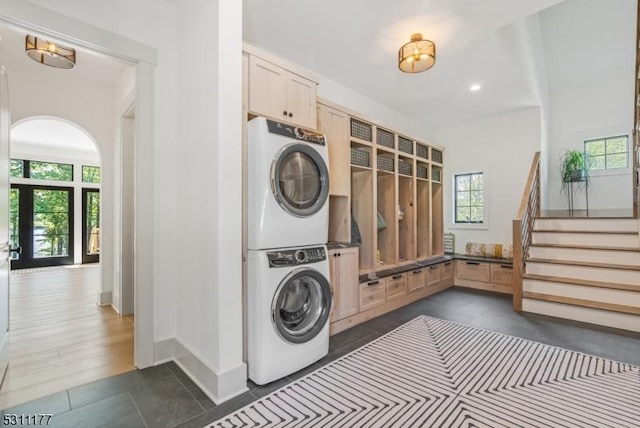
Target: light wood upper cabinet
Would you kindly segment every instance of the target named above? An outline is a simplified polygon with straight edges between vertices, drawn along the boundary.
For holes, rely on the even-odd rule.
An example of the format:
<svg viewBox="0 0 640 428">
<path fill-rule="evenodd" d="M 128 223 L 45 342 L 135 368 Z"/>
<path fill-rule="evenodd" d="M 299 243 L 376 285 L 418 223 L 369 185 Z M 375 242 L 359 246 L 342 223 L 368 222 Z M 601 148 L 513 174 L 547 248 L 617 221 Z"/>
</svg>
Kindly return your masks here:
<svg viewBox="0 0 640 428">
<path fill-rule="evenodd" d="M 274 64 L 252 55 L 249 62 L 249 108 L 250 112 L 310 129 L 316 129 L 316 100 L 317 84 Z"/>
<path fill-rule="evenodd" d="M 348 114 L 328 106 L 322 104 L 318 104 L 318 131 L 324 134 L 327 138 L 329 161 L 329 167 L 330 185 L 329 192 L 331 195 L 350 196 L 350 168 L 349 121 L 350 119 Z"/>
<path fill-rule="evenodd" d="M 357 313 L 359 308 L 358 262 L 358 247 L 350 248 L 336 249 L 328 251 L 330 274 L 330 280 L 333 293 L 333 309 L 330 320 L 332 322 L 339 320 Z"/>
</svg>

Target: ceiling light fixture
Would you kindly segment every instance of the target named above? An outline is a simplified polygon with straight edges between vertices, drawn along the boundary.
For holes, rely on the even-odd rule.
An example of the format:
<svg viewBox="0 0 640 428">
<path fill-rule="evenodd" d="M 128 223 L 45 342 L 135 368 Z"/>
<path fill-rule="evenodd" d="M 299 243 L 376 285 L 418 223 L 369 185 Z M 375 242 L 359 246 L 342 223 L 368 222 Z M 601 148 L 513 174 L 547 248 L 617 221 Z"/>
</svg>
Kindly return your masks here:
<svg viewBox="0 0 640 428">
<path fill-rule="evenodd" d="M 421 33 L 412 34 L 411 41 L 405 44 L 400 48 L 398 56 L 398 66 L 401 71 L 408 73 L 416 73 L 428 70 L 435 64 L 436 57 L 435 46 L 434 42 L 428 40 L 424 40 Z"/>
<path fill-rule="evenodd" d="M 75 67 L 76 56 L 76 52 L 74 49 L 58 45 L 55 44 L 31 35 L 26 35 L 25 50 L 27 55 L 34 60 L 40 63 L 57 68 L 66 69 L 71 69 Z"/>
<path fill-rule="evenodd" d="M 469 89 L 470 91 L 475 92 L 479 91 L 481 89 L 481 85 L 479 84 L 472 84 Z"/>
</svg>

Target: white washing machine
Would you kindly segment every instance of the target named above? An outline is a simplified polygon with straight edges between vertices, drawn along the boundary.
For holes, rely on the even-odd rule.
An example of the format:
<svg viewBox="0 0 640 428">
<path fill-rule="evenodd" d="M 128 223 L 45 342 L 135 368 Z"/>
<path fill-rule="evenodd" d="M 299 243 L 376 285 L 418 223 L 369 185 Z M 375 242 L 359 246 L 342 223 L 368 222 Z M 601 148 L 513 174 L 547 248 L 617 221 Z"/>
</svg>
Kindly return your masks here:
<svg viewBox="0 0 640 428">
<path fill-rule="evenodd" d="M 290 125 L 258 117 L 248 123 L 247 169 L 248 187 L 247 215 L 248 231 L 248 248 L 253 250 L 302 246 L 326 243 L 328 238 L 328 200 L 329 188 L 328 163 L 328 151 L 324 135 Z"/>
<path fill-rule="evenodd" d="M 247 351 L 249 378 L 257 384 L 262 385 L 284 377 L 313 363 L 327 354 L 329 346 L 329 318 L 332 302 L 332 294 L 329 281 L 329 268 L 325 245 L 272 250 L 248 251 L 248 273 L 247 296 L 248 304 Z"/>
</svg>

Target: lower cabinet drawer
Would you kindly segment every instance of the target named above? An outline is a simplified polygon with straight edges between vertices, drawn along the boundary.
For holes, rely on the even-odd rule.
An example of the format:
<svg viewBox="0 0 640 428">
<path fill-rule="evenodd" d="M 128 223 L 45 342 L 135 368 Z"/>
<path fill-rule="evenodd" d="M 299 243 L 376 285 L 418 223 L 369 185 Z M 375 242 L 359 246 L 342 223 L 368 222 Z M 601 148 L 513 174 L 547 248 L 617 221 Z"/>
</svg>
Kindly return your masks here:
<svg viewBox="0 0 640 428">
<path fill-rule="evenodd" d="M 425 285 L 425 269 L 417 269 L 407 273 L 408 293 L 416 292 L 423 289 Z"/>
<path fill-rule="evenodd" d="M 491 283 L 498 285 L 513 286 L 513 270 L 511 265 L 491 264 Z"/>
<path fill-rule="evenodd" d="M 440 266 L 440 280 L 442 280 L 449 279 L 453 277 L 453 261 L 447 261 L 449 262 L 442 263 Z"/>
<path fill-rule="evenodd" d="M 425 281 L 427 286 L 432 285 L 436 283 L 440 280 L 440 265 L 433 265 L 428 267 L 427 266 L 425 273 Z"/>
<path fill-rule="evenodd" d="M 456 274 L 457 278 L 482 282 L 490 282 L 490 264 L 481 262 L 471 261 L 458 260 L 456 263 Z"/>
<path fill-rule="evenodd" d="M 385 303 L 385 298 L 386 290 L 385 286 L 386 282 L 385 279 L 378 279 L 358 284 L 360 288 L 359 293 L 359 311 L 365 311 Z"/>
<path fill-rule="evenodd" d="M 386 301 L 390 301 L 403 296 L 407 294 L 407 278 L 406 274 L 398 274 L 391 277 L 386 278 Z"/>
</svg>

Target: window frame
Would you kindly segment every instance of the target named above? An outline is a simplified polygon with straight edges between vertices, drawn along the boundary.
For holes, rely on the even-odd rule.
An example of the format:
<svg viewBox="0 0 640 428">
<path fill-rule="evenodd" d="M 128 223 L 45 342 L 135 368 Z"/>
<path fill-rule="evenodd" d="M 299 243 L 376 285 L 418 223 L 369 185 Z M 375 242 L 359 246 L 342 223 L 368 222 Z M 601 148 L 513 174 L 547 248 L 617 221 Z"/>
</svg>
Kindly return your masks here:
<svg viewBox="0 0 640 428">
<path fill-rule="evenodd" d="M 584 139 L 583 142 L 583 152 L 588 163 L 592 162 L 590 159 L 594 157 L 587 154 L 587 144 L 593 142 L 604 141 L 605 149 L 604 155 L 598 155 L 604 157 L 605 168 L 594 169 L 591 165 L 589 168 L 590 175 L 612 175 L 627 174 L 631 168 L 630 147 L 630 139 L 629 134 L 621 133 L 604 137 Z M 626 166 L 617 168 L 607 168 L 607 156 L 611 154 L 624 154 L 626 155 Z M 619 138 L 625 137 L 625 152 L 607 153 L 607 141 Z"/>
<path fill-rule="evenodd" d="M 450 228 L 455 229 L 489 229 L 488 194 L 489 175 L 487 170 L 476 170 L 471 171 L 457 172 L 451 175 L 452 183 L 451 187 L 452 191 L 451 196 L 452 194 L 451 208 L 452 212 L 450 224 Z M 483 218 L 482 222 L 458 222 L 456 218 L 458 204 L 457 193 L 458 195 L 457 182 L 457 178 L 461 176 L 466 176 L 479 175 L 482 177 L 482 198 Z M 470 188 L 468 192 L 472 192 Z"/>
</svg>

